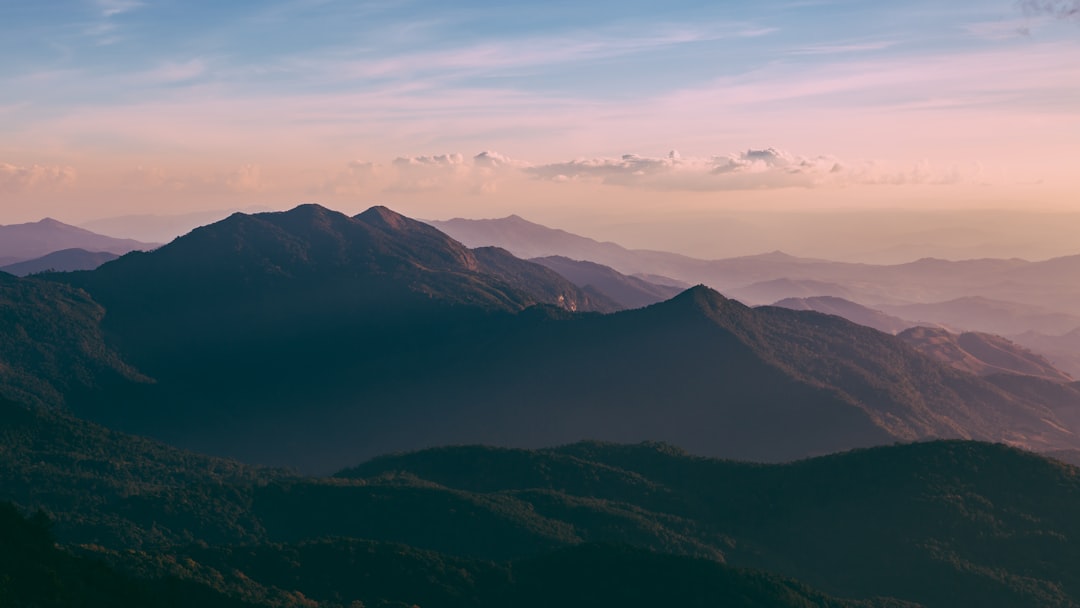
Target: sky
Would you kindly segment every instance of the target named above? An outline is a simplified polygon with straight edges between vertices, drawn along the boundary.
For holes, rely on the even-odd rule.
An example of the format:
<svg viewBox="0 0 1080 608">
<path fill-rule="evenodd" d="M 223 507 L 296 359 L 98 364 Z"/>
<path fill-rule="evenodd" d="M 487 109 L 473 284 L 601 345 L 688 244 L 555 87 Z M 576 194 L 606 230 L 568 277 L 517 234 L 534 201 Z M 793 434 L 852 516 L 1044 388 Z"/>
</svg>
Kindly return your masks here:
<svg viewBox="0 0 1080 608">
<path fill-rule="evenodd" d="M 831 1 L 687 2 L 676 0 L 519 3 L 309 0 L 42 0 L 0 2 L 0 225 L 52 217 L 73 223 L 134 214 L 167 215 L 226 209 L 283 209 L 308 201 L 352 213 L 380 203 L 418 218 L 499 217 L 514 213 L 539 221 L 615 234 L 617 226 L 637 226 L 625 237 L 647 245 L 648 225 L 668 225 L 665 243 L 678 240 L 678 229 L 750 212 L 991 209 L 1080 212 L 1080 0 Z"/>
</svg>

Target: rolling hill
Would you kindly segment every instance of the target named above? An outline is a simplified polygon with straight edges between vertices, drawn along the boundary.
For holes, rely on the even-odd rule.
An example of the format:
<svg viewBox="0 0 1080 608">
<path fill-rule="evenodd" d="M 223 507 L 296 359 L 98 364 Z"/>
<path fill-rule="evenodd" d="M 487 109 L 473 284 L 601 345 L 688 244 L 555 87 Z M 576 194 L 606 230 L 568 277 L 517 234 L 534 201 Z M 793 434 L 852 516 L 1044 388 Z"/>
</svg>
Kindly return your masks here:
<svg viewBox="0 0 1080 608">
<path fill-rule="evenodd" d="M 0 267 L 0 271 L 6 272 L 18 276 L 22 276 L 49 271 L 61 271 L 92 270 L 104 263 L 120 257 L 116 254 L 108 252 L 94 252 L 83 249 L 74 248 L 57 251 L 40 257 Z"/>
</svg>

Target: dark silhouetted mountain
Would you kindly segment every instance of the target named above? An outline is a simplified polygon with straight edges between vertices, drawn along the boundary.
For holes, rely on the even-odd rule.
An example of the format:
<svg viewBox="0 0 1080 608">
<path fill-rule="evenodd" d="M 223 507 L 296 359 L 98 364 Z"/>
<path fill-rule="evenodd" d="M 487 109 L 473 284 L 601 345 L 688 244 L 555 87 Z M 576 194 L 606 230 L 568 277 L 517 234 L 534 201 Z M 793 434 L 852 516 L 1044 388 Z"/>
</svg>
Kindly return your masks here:
<svg viewBox="0 0 1080 608">
<path fill-rule="evenodd" d="M 0 272 L 0 396 L 30 403 L 59 405 L 72 395 L 95 388 L 145 379 L 124 362 L 116 351 L 107 345 L 100 324 L 105 311 L 83 291 L 48 281 L 19 278 Z"/>
<path fill-rule="evenodd" d="M 999 336 L 974 332 L 953 334 L 943 328 L 919 327 L 908 328 L 897 336 L 921 352 L 958 369 L 982 376 L 1003 373 L 1032 376 L 1055 382 L 1072 382 L 1072 378 L 1066 373 L 1057 369 L 1043 357 Z"/>
<path fill-rule="evenodd" d="M 842 317 L 857 324 L 867 326 L 889 334 L 896 334 L 916 324 L 884 313 L 842 298 L 829 296 L 818 296 L 802 298 L 788 298 L 775 302 L 773 306 L 797 310 L 809 310 Z"/>
<path fill-rule="evenodd" d="M 94 252 L 83 249 L 74 248 L 57 251 L 37 258 L 0 267 L 0 271 L 6 272 L 18 276 L 25 276 L 31 274 L 49 271 L 61 271 L 92 270 L 107 262 L 119 258 L 117 254 L 106 252 Z"/>
<path fill-rule="evenodd" d="M 573 285 L 563 289 L 562 309 L 538 307 L 516 315 L 536 294 L 534 267 L 496 250 L 471 251 L 430 227 L 378 208 L 352 219 L 309 205 L 287 213 L 236 217 L 195 231 L 152 254 L 131 254 L 91 272 L 53 275 L 84 287 L 109 310 L 103 324 L 130 362 L 157 382 L 101 394 L 72 405 L 75 412 L 121 430 L 153 436 L 182 446 L 249 461 L 323 471 L 384 452 L 450 443 L 474 442 L 529 447 L 593 438 L 615 441 L 665 440 L 707 455 L 774 461 L 902 440 L 939 437 L 1003 440 L 1038 450 L 1076 448 L 1078 439 L 1042 401 L 944 367 L 891 337 L 834 317 L 777 308 L 751 309 L 700 286 L 652 307 L 604 316 L 571 314 L 573 301 L 585 301 Z M 509 285 L 530 282 L 529 293 Z"/>
<path fill-rule="evenodd" d="M 622 274 L 608 267 L 592 262 L 574 260 L 561 256 L 532 258 L 532 261 L 550 268 L 582 288 L 591 287 L 614 301 L 623 309 L 644 307 L 668 299 L 684 290 L 676 287 L 651 283 L 643 279 Z"/>
<path fill-rule="evenodd" d="M 121 431 L 148 435 L 180 446 L 257 463 L 324 471 L 389 451 L 465 442 L 534 447 L 591 438 L 615 441 L 665 440 L 706 455 L 774 461 L 904 440 L 945 437 L 1006 441 L 1036 450 L 1080 448 L 1080 442 L 1062 419 L 1074 405 L 1055 400 L 1054 410 L 1027 389 L 1023 394 L 945 367 L 891 337 L 832 316 L 768 307 L 753 310 L 701 286 L 647 308 L 602 316 L 572 313 L 604 304 L 549 269 L 517 259 L 498 249 L 470 250 L 430 226 L 377 207 L 353 219 L 310 204 L 285 213 L 238 215 L 195 231 L 151 253 L 132 253 L 90 272 L 44 275 L 85 288 L 107 311 L 101 326 L 124 359 L 156 382 L 124 384 L 68 401 L 74 412 Z M 769 253 L 764 261 L 781 264 L 788 256 Z"/>
<path fill-rule="evenodd" d="M 78 248 L 90 251 L 107 252 L 121 255 L 131 251 L 153 249 L 156 245 L 128 239 L 119 239 L 98 234 L 59 222 L 49 217 L 34 223 L 0 226 L 0 258 L 9 259 L 13 262 L 34 259 L 60 250 Z"/>
</svg>

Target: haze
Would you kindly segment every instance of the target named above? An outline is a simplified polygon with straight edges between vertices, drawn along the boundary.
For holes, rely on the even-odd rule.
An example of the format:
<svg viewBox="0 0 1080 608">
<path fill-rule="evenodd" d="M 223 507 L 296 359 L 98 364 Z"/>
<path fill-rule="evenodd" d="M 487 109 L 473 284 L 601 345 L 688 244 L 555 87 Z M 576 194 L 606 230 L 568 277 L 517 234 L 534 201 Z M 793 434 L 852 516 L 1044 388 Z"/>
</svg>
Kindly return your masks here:
<svg viewBox="0 0 1080 608">
<path fill-rule="evenodd" d="M 797 255 L 901 262 L 924 254 L 955 258 L 986 256 L 1041 258 L 1071 253 L 1080 219 L 1074 164 L 1080 153 L 1080 27 L 1076 1 L 759 2 L 706 6 L 693 2 L 503 3 L 355 2 L 312 0 L 171 3 L 131 0 L 4 2 L 0 12 L 0 225 L 51 217 L 78 224 L 131 215 L 212 218 L 231 209 L 285 209 L 307 200 L 352 213 L 380 203 L 417 218 L 499 217 L 511 214 L 630 246 L 718 256 L 782 249 Z M 115 235 L 158 240 L 145 217 L 112 224 Z"/>
</svg>

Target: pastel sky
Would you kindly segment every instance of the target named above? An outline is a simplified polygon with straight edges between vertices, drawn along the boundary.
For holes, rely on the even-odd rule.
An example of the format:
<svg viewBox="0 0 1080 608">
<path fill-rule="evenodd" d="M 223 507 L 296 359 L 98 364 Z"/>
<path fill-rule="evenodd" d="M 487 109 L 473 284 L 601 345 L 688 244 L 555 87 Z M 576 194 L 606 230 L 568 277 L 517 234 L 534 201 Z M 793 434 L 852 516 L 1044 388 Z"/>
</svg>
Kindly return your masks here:
<svg viewBox="0 0 1080 608">
<path fill-rule="evenodd" d="M 664 214 L 756 209 L 1015 207 L 1080 211 L 1080 3 L 1076 0 L 980 0 L 926 1 L 792 0 L 747 2 L 621 1 L 480 2 L 288 0 L 37 0 L 0 3 L 0 224 L 54 217 L 73 223 L 122 214 L 164 214 L 256 206 L 276 209 L 310 201 L 352 212 L 380 202 L 420 218 L 491 217 L 516 213 L 534 218 L 633 217 L 644 222 Z"/>
</svg>

